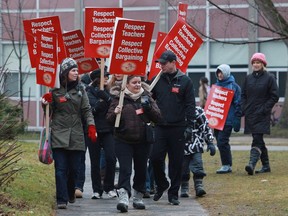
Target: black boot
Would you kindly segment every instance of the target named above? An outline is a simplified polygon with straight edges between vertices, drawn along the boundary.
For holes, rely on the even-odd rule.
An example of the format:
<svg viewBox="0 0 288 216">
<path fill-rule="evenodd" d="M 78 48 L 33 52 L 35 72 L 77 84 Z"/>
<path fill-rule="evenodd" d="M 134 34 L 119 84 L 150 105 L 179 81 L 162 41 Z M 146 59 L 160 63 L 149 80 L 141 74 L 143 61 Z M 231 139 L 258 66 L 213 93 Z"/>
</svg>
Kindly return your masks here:
<svg viewBox="0 0 288 216">
<path fill-rule="evenodd" d="M 194 186 L 196 194 L 197 197 L 201 197 L 206 194 L 206 192 L 203 187 L 203 177 L 193 177 L 194 182 Z"/>
<path fill-rule="evenodd" d="M 186 198 L 189 197 L 189 181 L 184 181 L 182 182 L 181 183 L 181 192 L 180 197 Z"/>
<path fill-rule="evenodd" d="M 269 161 L 268 152 L 266 147 L 265 147 L 261 150 L 261 154 L 260 158 L 262 163 L 262 168 L 260 170 L 256 170 L 255 173 L 262 173 L 271 172 L 270 165 L 269 166 Z"/>
<path fill-rule="evenodd" d="M 271 169 L 269 164 L 267 165 L 263 165 L 261 169 L 260 170 L 256 170 L 255 172 L 256 174 L 263 173 L 271 172 Z"/>
<path fill-rule="evenodd" d="M 259 148 L 257 148 L 253 147 L 250 151 L 250 159 L 249 163 L 245 168 L 246 172 L 250 175 L 253 175 L 254 173 L 254 171 L 256 164 L 258 161 L 261 154 L 261 152 Z"/>
</svg>

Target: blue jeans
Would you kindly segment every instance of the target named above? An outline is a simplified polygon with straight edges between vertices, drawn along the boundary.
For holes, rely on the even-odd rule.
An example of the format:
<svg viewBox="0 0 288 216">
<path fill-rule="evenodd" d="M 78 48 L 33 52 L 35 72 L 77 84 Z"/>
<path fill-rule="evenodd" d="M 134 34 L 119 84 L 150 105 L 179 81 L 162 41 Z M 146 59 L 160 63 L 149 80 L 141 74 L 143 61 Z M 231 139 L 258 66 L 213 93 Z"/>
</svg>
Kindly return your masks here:
<svg viewBox="0 0 288 216">
<path fill-rule="evenodd" d="M 148 164 L 146 172 L 146 192 L 150 192 L 150 191 L 155 189 L 154 176 L 153 167 L 150 159 L 148 162 Z"/>
<path fill-rule="evenodd" d="M 57 204 L 60 204 L 67 203 L 70 197 L 70 199 L 74 198 L 75 188 L 75 183 L 77 176 L 78 168 L 80 163 L 82 151 L 71 150 L 67 150 L 62 148 L 56 148 L 58 149 L 53 149 L 53 154 L 55 171 L 56 189 L 56 196 Z"/>
<path fill-rule="evenodd" d="M 232 166 L 232 157 L 231 148 L 229 143 L 229 139 L 231 135 L 232 130 L 232 126 L 228 125 L 225 125 L 222 131 L 216 129 L 214 130 L 214 134 L 216 138 L 217 142 L 217 146 L 219 150 L 221 159 L 222 165 L 228 165 Z"/>
<path fill-rule="evenodd" d="M 102 147 L 100 154 L 100 167 L 101 171 L 103 169 L 105 169 L 106 165 L 105 152 L 103 148 Z"/>
</svg>

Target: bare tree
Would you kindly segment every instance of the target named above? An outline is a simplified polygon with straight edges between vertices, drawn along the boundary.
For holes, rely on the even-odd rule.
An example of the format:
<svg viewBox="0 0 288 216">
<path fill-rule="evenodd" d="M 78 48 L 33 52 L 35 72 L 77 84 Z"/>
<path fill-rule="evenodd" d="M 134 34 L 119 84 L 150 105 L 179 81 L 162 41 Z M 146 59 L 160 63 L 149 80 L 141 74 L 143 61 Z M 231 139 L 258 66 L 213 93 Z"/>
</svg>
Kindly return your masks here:
<svg viewBox="0 0 288 216">
<path fill-rule="evenodd" d="M 18 60 L 19 70 L 19 82 L 20 106 L 22 109 L 21 122 L 24 122 L 24 115 L 23 94 L 23 87 L 25 79 L 24 74 L 22 70 L 22 65 L 23 57 L 28 53 L 24 53 L 23 50 L 25 45 L 24 42 L 24 37 L 22 23 L 23 17 L 23 13 L 21 13 L 23 6 L 24 1 L 18 0 L 17 7 L 18 13 L 13 13 L 13 17 L 10 8 L 11 1 L 7 0 L 2 0 L 2 10 L 6 10 L 7 12 L 6 13 L 2 13 L 1 20 L 3 27 L 4 25 L 5 32 L 8 36 L 8 38 L 11 42 L 12 43 L 13 51 L 16 56 Z"/>
<path fill-rule="evenodd" d="M 263 1 L 259 0 L 255 0 L 255 1 L 258 6 L 260 10 L 269 21 L 273 28 L 278 30 L 285 38 L 283 40 L 288 50 L 288 23 L 279 12 L 271 0 L 267 0 Z M 280 120 L 278 124 L 279 128 L 287 129 L 288 127 L 288 99 L 285 99 L 282 111 Z M 285 98 L 287 98 L 288 94 L 288 76 L 286 77 L 285 92 Z"/>
<path fill-rule="evenodd" d="M 258 28 L 260 28 L 270 32 L 274 35 L 272 39 L 263 40 L 259 41 L 258 40 L 254 41 L 246 41 L 237 42 L 222 40 L 220 40 L 212 36 L 206 34 L 205 29 L 200 29 L 194 26 L 192 21 L 187 16 L 187 21 L 201 36 L 217 42 L 232 44 L 236 45 L 252 43 L 263 43 L 273 41 L 283 41 L 288 49 L 288 21 L 282 16 L 280 12 L 275 6 L 272 0 L 255 0 L 255 6 L 251 5 L 257 10 L 260 17 L 265 21 L 263 25 L 258 22 L 255 22 L 250 20 L 246 17 L 240 15 L 236 13 L 229 7 L 225 9 L 221 7 L 212 0 L 207 0 L 208 3 L 213 6 L 223 13 L 230 16 L 235 19 L 240 19 L 238 20 L 244 21 Z M 288 100 L 285 100 L 282 110 L 281 117 L 279 122 L 277 126 L 284 129 L 288 129 Z M 166 0 L 170 6 L 175 7 L 175 12 L 177 10 L 178 1 L 172 0 Z M 288 96 L 288 78 L 287 76 L 285 87 L 285 96 Z M 249 0 L 247 0 L 247 3 L 252 2 Z M 226 1 L 229 3 L 229 0 Z"/>
</svg>

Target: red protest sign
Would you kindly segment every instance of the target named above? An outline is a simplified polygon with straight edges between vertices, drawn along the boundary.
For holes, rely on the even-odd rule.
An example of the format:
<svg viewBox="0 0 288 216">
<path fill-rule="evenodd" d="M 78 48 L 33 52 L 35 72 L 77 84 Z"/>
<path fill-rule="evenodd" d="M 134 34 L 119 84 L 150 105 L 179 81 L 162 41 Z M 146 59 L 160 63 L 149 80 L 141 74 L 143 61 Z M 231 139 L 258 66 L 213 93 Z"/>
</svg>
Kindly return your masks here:
<svg viewBox="0 0 288 216">
<path fill-rule="evenodd" d="M 109 72 L 112 74 L 139 75 L 144 76 L 146 72 L 146 66 L 150 44 L 153 32 L 154 24 L 153 22 L 135 20 L 120 18 L 116 18 L 115 26 L 115 30 L 113 36 L 110 58 Z"/>
<path fill-rule="evenodd" d="M 178 18 L 180 18 L 180 17 L 184 20 L 186 21 L 187 15 L 188 4 L 185 4 L 180 2 L 178 6 Z"/>
<path fill-rule="evenodd" d="M 158 60 L 157 59 L 155 55 L 154 54 L 152 61 L 150 71 L 148 78 L 148 80 L 150 80 L 155 76 L 161 71 L 160 63 L 154 61 Z M 167 33 L 163 32 L 158 32 L 157 38 L 154 50 L 154 53 L 158 48 L 160 44 L 161 44 L 165 37 L 166 37 Z"/>
<path fill-rule="evenodd" d="M 75 31 L 71 31 L 64 33 L 63 34 L 63 38 L 66 50 L 67 56 L 74 59 L 77 62 L 79 70 L 79 74 L 81 74 L 86 73 L 99 68 L 99 66 L 95 59 L 96 58 L 85 58 L 84 55 L 84 37 L 81 31 L 82 30 L 73 30 Z"/>
<path fill-rule="evenodd" d="M 37 67 L 36 60 L 38 57 L 39 59 L 39 53 L 37 53 L 37 47 L 36 34 L 38 31 L 56 33 L 58 37 L 58 48 L 57 46 L 58 54 L 58 58 L 59 64 L 66 56 L 65 49 L 62 36 L 62 32 L 59 17 L 57 16 L 54 16 L 50 17 L 37 18 L 29 20 L 24 20 L 23 23 L 25 35 L 26 37 L 29 54 L 30 59 L 31 67 L 35 68 Z"/>
<path fill-rule="evenodd" d="M 170 50 L 175 53 L 177 57 L 177 61 L 176 65 L 181 71 L 186 72 L 186 70 L 190 61 L 195 54 L 199 48 L 203 41 L 197 34 L 190 25 L 185 22 L 182 18 L 179 18 L 175 24 L 173 26 L 167 35 L 164 39 L 160 46 L 155 53 L 156 58 L 158 59 L 165 50 Z"/>
<path fill-rule="evenodd" d="M 85 44 L 84 42 L 85 48 L 85 57 L 109 58 L 110 51 L 112 42 L 112 38 L 114 27 L 116 17 L 123 17 L 123 8 L 85 8 Z"/>
<path fill-rule="evenodd" d="M 223 130 L 225 123 L 234 94 L 233 90 L 218 86 L 214 85 L 213 84 L 211 88 L 206 102 L 204 110 L 209 121 L 209 125 L 212 129 L 213 128 L 220 130 Z"/>
<path fill-rule="evenodd" d="M 53 88 L 55 84 L 57 67 L 57 34 L 46 32 L 37 31 L 35 35 L 36 37 L 38 58 L 35 59 L 35 63 L 37 64 L 36 71 L 36 83 L 42 85 L 47 86 Z"/>
</svg>

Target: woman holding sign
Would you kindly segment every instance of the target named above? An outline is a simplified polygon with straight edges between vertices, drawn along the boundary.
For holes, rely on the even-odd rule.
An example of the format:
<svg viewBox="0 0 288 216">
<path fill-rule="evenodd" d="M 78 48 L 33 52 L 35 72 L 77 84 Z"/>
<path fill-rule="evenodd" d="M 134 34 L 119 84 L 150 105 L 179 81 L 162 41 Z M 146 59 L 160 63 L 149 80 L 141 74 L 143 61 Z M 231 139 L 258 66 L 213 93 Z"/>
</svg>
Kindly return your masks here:
<svg viewBox="0 0 288 216">
<path fill-rule="evenodd" d="M 115 167 L 116 161 L 115 151 L 114 147 L 113 128 L 107 121 L 105 116 L 109 108 L 111 102 L 111 98 L 109 93 L 107 89 L 109 74 L 106 66 L 104 69 L 104 88 L 102 91 L 100 88 L 101 74 L 101 70 L 99 69 L 94 70 L 90 75 L 92 82 L 87 88 L 87 93 L 92 110 L 98 135 L 96 144 L 90 141 L 87 141 L 89 152 L 91 164 L 91 174 L 92 186 L 93 190 L 92 199 L 100 199 L 103 194 L 107 198 L 113 198 L 117 196 L 114 190 Z M 102 186 L 101 179 L 101 149 L 104 149 L 105 173 Z"/>
<path fill-rule="evenodd" d="M 135 175 L 133 179 L 133 184 L 132 186 L 134 190 L 133 197 L 133 207 L 137 209 L 146 209 L 142 199 L 145 192 L 146 171 L 147 165 L 148 153 L 150 147 L 146 140 L 145 132 L 146 124 L 151 121 L 158 122 L 161 117 L 160 111 L 156 103 L 151 97 L 150 93 L 147 91 L 148 87 L 147 84 L 141 82 L 141 77 L 136 75 L 132 75 L 127 78 L 127 83 L 124 92 L 125 93 L 123 106 L 119 105 L 119 95 L 121 90 L 121 86 L 116 86 L 111 89 L 116 96 L 111 103 L 106 117 L 113 125 L 117 114 L 121 113 L 120 126 L 116 128 L 114 133 L 115 139 L 115 150 L 119 163 L 120 167 L 119 171 L 118 188 L 117 192 L 119 199 L 119 201 L 116 208 L 122 212 L 128 212 L 129 199 L 131 196 L 131 187 L 130 182 L 132 170 L 132 161 L 133 159 Z"/>
<path fill-rule="evenodd" d="M 243 113 L 245 116 L 245 128 L 244 133 L 248 134 L 252 133 L 253 140 L 250 152 L 250 159 L 248 165 L 244 168 L 249 175 L 253 175 L 255 167 L 260 157 L 262 164 L 262 168 L 255 173 L 265 173 L 271 171 L 269 162 L 268 151 L 265 145 L 263 137 L 264 134 L 270 134 L 270 117 L 273 106 L 278 102 L 279 98 L 278 91 L 278 87 L 274 75 L 267 72 L 266 67 L 267 63 L 265 55 L 262 53 L 256 53 L 252 56 L 251 61 L 253 73 L 248 75 L 245 79 L 243 85 L 243 89 L 241 97 L 241 106 Z"/>
<path fill-rule="evenodd" d="M 241 95 L 241 90 L 239 86 L 235 81 L 234 76 L 230 74 L 230 66 L 226 64 L 222 64 L 217 67 L 216 72 L 216 76 L 217 80 L 216 85 L 229 89 L 231 89 L 235 92 L 230 106 L 223 130 L 214 129 L 214 133 L 217 141 L 217 146 L 219 150 L 222 165 L 221 168 L 216 171 L 217 174 L 223 174 L 232 172 L 232 156 L 231 149 L 229 141 L 233 127 L 235 132 L 237 132 L 240 130 L 241 118 L 241 109 L 240 105 Z"/>
<path fill-rule="evenodd" d="M 42 99 L 42 103 L 44 106 L 49 105 L 51 112 L 52 110 L 51 121 L 51 142 L 53 154 L 55 170 L 57 207 L 60 209 L 67 209 L 67 203 L 75 203 L 75 184 L 80 162 L 81 164 L 81 152 L 85 151 L 84 136 L 82 123 L 82 119 L 87 123 L 88 127 L 87 135 L 94 142 L 96 142 L 96 128 L 86 92 L 83 85 L 80 84 L 78 74 L 78 67 L 76 61 L 71 58 L 65 58 L 60 65 L 60 88 L 53 88 L 50 92 L 43 95 Z"/>
</svg>

